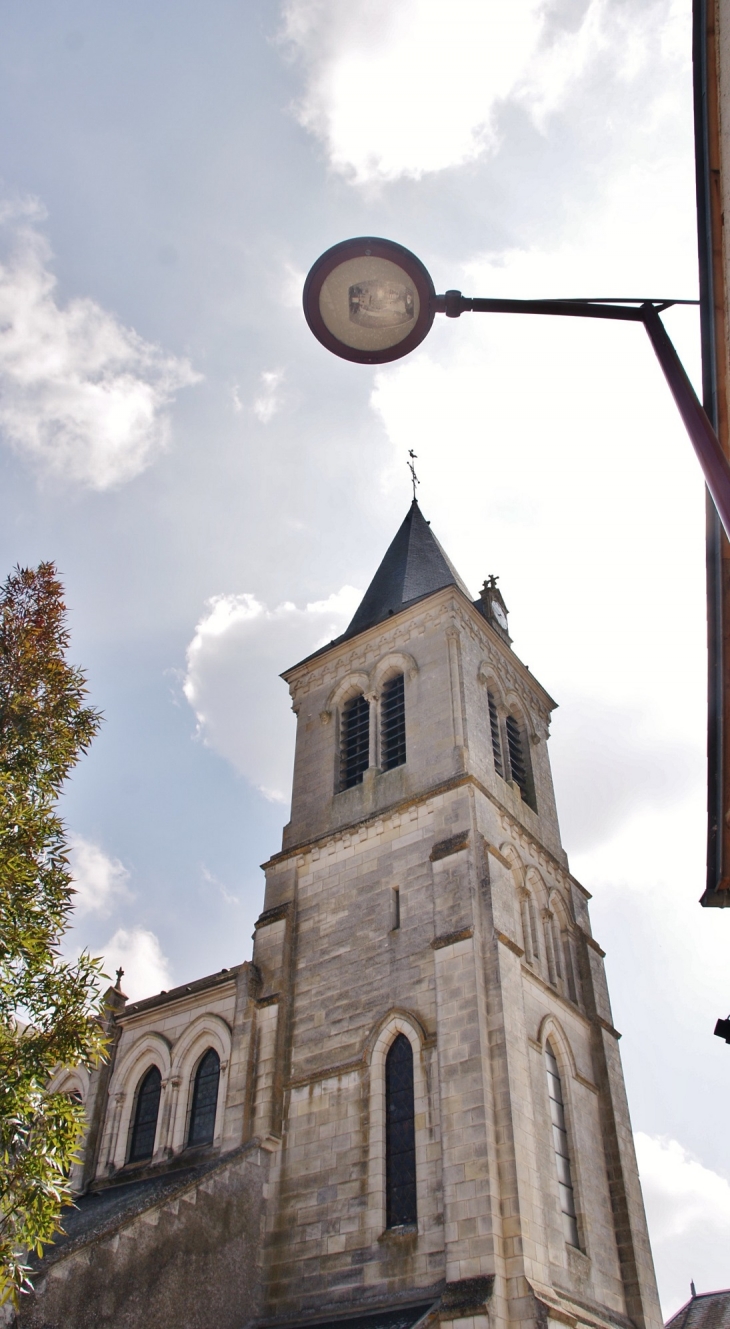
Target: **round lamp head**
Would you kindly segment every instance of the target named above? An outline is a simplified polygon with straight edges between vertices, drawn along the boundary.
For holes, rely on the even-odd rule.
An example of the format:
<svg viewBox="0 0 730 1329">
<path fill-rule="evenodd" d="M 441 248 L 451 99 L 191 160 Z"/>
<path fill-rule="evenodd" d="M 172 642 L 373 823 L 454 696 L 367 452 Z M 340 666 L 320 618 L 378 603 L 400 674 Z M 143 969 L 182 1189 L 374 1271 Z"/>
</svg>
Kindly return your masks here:
<svg viewBox="0 0 730 1329">
<path fill-rule="evenodd" d="M 398 244 L 380 238 L 360 237 L 335 245 L 316 260 L 306 279 L 303 298 L 305 317 L 312 332 L 326 348 L 345 359 L 368 364 L 386 363 L 406 355 L 425 338 L 435 317 L 435 288 L 427 270 L 416 256 Z"/>
</svg>

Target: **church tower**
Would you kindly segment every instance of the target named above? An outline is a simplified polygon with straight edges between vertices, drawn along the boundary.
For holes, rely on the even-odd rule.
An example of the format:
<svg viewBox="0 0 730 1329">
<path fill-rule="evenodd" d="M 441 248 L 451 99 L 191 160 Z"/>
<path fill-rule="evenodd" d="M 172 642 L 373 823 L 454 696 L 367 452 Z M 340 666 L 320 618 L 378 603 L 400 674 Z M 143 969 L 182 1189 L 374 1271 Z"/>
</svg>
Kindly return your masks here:
<svg viewBox="0 0 730 1329">
<path fill-rule="evenodd" d="M 599 946 L 590 933 L 587 891 L 571 876 L 560 839 L 547 746 L 552 699 L 512 651 L 506 606 L 493 577 L 474 602 L 414 501 L 345 634 L 284 673 L 298 720 L 292 808 L 281 851 L 266 864 L 266 898 L 255 932 L 256 1043 L 250 1095 L 251 1133 L 270 1152 L 261 1321 L 281 1325 L 358 1317 L 358 1325 L 395 1329 L 447 1323 L 457 1329 L 546 1325 L 657 1329 L 661 1320 L 619 1055 Z"/>
<path fill-rule="evenodd" d="M 265 865 L 267 894 L 255 931 L 253 959 L 130 1004 L 118 984 L 105 995 L 110 1058 L 94 1071 L 60 1066 L 52 1087 L 83 1101 L 89 1130 L 73 1179 L 78 1201 L 34 1273 L 36 1290 L 17 1311 L 0 1310 L 0 1324 L 33 1329 L 418 1329 L 660 1329 L 661 1320 L 618 1049 L 599 946 L 590 933 L 586 892 L 571 875 L 560 840 L 547 748 L 551 698 L 512 651 L 506 605 L 493 576 L 474 602 L 414 501 L 345 634 L 285 672 L 298 721 L 292 807 L 281 850 Z"/>
</svg>

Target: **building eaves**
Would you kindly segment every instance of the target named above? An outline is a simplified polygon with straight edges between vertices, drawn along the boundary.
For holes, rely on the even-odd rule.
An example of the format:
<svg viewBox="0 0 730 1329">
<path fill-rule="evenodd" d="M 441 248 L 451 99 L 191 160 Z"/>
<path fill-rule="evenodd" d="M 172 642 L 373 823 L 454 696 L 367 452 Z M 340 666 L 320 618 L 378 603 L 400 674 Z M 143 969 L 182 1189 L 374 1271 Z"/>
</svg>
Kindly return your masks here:
<svg viewBox="0 0 730 1329">
<path fill-rule="evenodd" d="M 131 1016 L 135 1016 L 152 1009 L 184 999 L 199 993 L 234 981 L 246 962 L 244 964 L 221 970 L 216 973 L 194 981 L 190 984 L 182 985 L 128 1005 L 115 1018 L 120 1022 Z"/>
</svg>

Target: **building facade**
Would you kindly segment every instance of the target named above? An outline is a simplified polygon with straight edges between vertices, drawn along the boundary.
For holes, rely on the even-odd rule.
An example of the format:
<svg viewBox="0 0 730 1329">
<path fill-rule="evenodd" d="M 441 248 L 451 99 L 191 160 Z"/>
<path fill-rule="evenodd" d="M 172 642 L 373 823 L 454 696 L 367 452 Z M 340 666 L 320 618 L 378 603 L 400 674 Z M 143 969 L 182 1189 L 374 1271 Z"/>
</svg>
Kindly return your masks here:
<svg viewBox="0 0 730 1329">
<path fill-rule="evenodd" d="M 360 1329 L 564 1325 L 608 1329 L 657 1329 L 661 1320 L 618 1049 L 599 946 L 590 933 L 587 891 L 571 876 L 560 839 L 547 746 L 552 699 L 512 651 L 506 607 L 493 577 L 474 602 L 414 502 L 346 633 L 285 673 L 298 723 L 291 811 L 281 850 L 265 865 L 266 889 L 251 962 L 131 1005 L 117 988 L 107 994 L 113 1057 L 91 1076 L 61 1071 L 56 1087 L 83 1097 L 89 1122 L 84 1157 L 77 1170 L 78 1208 L 37 1272 L 36 1291 L 17 1321 L 25 1326 L 179 1326 L 208 1329 L 347 1323 Z"/>
</svg>

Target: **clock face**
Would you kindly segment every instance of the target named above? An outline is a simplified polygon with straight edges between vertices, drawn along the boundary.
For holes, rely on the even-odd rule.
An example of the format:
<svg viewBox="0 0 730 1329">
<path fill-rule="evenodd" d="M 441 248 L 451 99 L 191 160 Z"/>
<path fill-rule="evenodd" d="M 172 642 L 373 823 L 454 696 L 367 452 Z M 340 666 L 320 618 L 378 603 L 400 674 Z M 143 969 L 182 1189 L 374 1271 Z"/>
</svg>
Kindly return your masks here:
<svg viewBox="0 0 730 1329">
<path fill-rule="evenodd" d="M 500 602 L 496 599 L 492 599 L 490 605 L 494 618 L 501 628 L 506 631 L 508 625 L 507 620 L 507 616 Z"/>
</svg>

